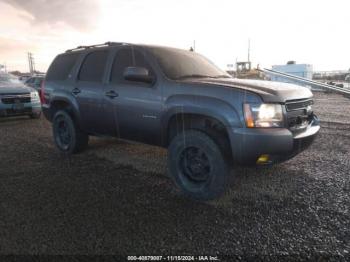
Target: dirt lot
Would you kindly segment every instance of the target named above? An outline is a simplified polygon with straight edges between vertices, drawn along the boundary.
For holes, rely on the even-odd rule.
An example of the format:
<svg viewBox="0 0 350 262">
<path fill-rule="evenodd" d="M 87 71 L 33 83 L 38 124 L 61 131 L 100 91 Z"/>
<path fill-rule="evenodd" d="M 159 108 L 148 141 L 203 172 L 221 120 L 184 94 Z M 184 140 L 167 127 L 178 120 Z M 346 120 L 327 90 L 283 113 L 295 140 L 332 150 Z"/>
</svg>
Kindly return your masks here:
<svg viewBox="0 0 350 262">
<path fill-rule="evenodd" d="M 208 203 L 194 202 L 182 197 L 167 177 L 165 165 L 166 151 L 157 148 L 109 139 L 91 139 L 89 151 L 69 158 L 60 155 L 53 145 L 50 124 L 44 120 L 31 120 L 24 118 L 0 120 L 0 254 L 91 254 L 148 255 L 171 254 L 175 255 L 194 254 L 233 254 L 245 257 L 264 256 L 273 260 L 288 258 L 332 257 L 336 260 L 350 259 L 350 117 L 350 100 L 339 95 L 317 93 L 315 110 L 322 120 L 322 129 L 316 141 L 311 148 L 289 161 L 270 168 L 237 168 L 233 170 L 234 182 L 230 189 L 222 199 Z"/>
</svg>

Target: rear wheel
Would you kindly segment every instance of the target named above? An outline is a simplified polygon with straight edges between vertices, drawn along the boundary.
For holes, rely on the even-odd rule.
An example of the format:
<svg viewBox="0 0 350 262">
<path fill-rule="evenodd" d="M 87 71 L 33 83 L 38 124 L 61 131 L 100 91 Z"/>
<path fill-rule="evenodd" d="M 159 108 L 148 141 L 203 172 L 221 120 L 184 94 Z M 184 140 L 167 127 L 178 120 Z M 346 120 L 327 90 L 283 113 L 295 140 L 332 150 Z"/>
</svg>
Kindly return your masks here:
<svg viewBox="0 0 350 262">
<path fill-rule="evenodd" d="M 76 124 L 72 118 L 66 111 L 60 110 L 55 115 L 53 119 L 53 134 L 55 143 L 58 149 L 62 152 L 69 154 L 76 153 L 80 152 L 86 148 L 88 144 L 88 135 L 84 133 L 78 128 Z"/>
<path fill-rule="evenodd" d="M 168 165 L 171 176 L 177 185 L 185 195 L 198 200 L 210 200 L 218 197 L 224 192 L 229 170 L 228 164 L 219 146 L 213 139 L 203 132 L 192 130 L 188 130 L 175 136 L 171 142 L 168 151 Z"/>
</svg>

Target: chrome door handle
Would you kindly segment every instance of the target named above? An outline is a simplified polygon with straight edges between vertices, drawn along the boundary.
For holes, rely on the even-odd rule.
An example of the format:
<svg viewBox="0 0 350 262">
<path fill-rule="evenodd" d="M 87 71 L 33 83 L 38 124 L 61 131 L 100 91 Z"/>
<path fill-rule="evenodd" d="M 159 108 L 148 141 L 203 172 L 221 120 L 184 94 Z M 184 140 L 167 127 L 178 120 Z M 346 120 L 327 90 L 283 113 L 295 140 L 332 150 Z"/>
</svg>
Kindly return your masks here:
<svg viewBox="0 0 350 262">
<path fill-rule="evenodd" d="M 73 96 L 74 95 L 78 95 L 80 92 L 81 94 L 81 90 L 77 88 L 74 88 L 72 91 Z"/>
</svg>

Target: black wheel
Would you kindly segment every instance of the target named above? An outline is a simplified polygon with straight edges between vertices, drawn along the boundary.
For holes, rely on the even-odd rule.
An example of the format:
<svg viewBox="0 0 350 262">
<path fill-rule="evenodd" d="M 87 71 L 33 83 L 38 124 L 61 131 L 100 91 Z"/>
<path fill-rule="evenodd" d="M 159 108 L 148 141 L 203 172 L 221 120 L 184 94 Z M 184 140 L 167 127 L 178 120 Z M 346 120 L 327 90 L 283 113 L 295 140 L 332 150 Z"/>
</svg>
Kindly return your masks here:
<svg viewBox="0 0 350 262">
<path fill-rule="evenodd" d="M 203 132 L 192 130 L 188 130 L 179 134 L 173 138 L 168 149 L 168 167 L 172 178 L 185 195 L 198 200 L 210 200 L 219 197 L 225 190 L 226 181 L 229 171 L 229 166 L 226 159 L 223 155 L 222 151 L 218 145 L 213 139 Z"/>
<path fill-rule="evenodd" d="M 53 121 L 53 134 L 55 143 L 59 150 L 65 153 L 69 154 L 76 153 L 80 152 L 86 148 L 88 144 L 88 135 L 79 130 L 79 129 L 71 117 L 67 112 L 63 111 L 58 111 L 55 115 Z"/>
<path fill-rule="evenodd" d="M 30 116 L 31 119 L 39 119 L 41 116 L 41 112 L 37 113 L 32 113 Z"/>
</svg>

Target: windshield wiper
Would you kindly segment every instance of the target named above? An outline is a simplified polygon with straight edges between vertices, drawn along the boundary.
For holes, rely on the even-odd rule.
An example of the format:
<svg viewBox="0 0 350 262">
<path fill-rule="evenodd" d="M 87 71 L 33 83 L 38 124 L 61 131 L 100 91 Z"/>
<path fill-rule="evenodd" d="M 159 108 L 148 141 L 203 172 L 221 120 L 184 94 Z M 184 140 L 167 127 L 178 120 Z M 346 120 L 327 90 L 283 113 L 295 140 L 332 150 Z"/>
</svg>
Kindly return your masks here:
<svg viewBox="0 0 350 262">
<path fill-rule="evenodd" d="M 212 76 L 197 74 L 192 74 L 188 75 L 184 75 L 174 78 L 177 80 L 188 78 L 212 78 Z"/>
</svg>

